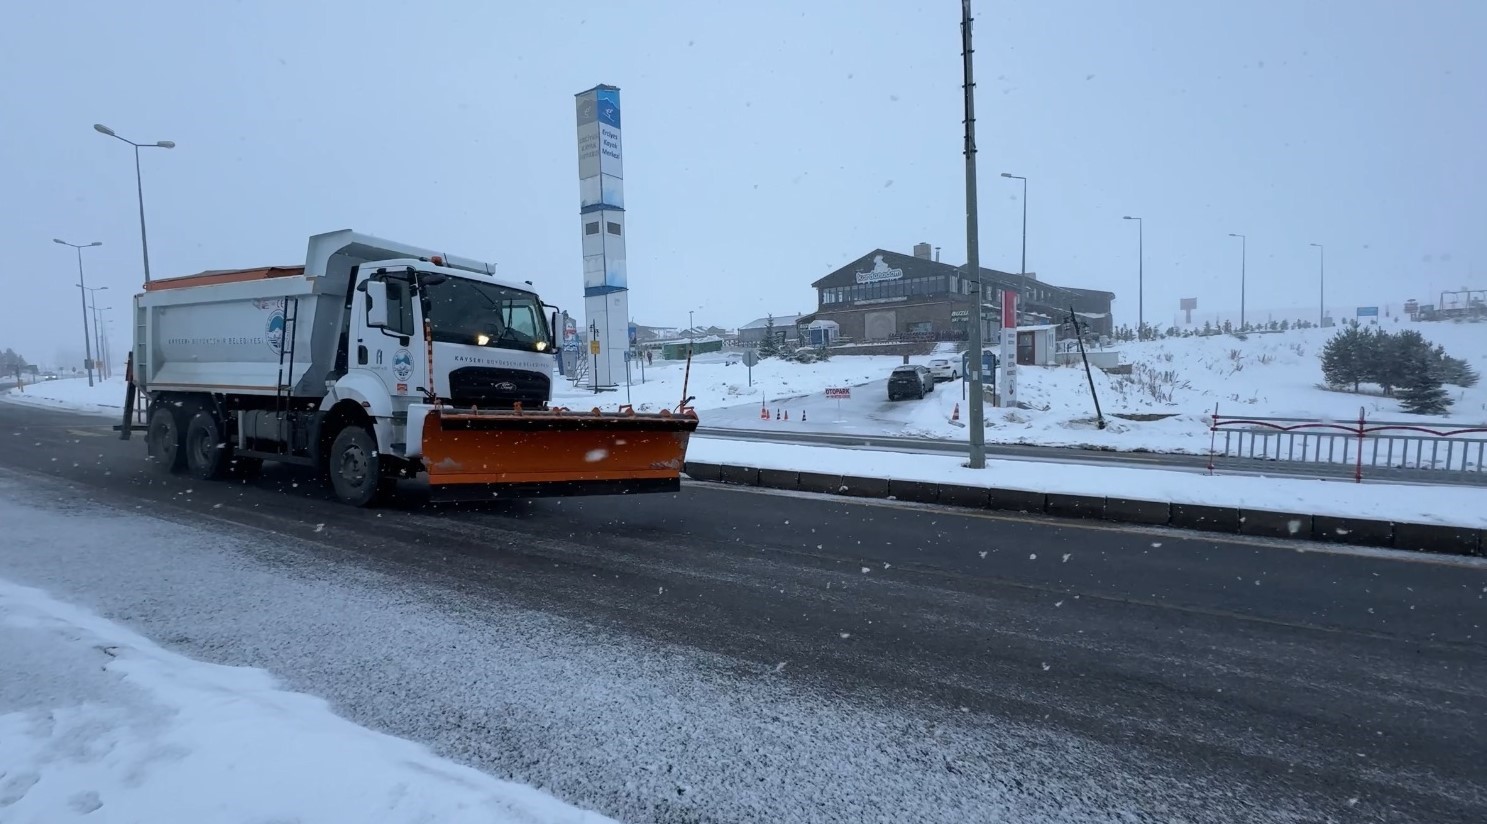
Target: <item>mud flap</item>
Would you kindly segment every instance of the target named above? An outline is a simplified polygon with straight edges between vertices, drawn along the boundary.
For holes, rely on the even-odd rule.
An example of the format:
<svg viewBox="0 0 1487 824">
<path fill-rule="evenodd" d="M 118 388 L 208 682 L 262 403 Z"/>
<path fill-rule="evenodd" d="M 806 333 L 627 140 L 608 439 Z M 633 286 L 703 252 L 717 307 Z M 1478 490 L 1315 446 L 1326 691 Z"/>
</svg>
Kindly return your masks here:
<svg viewBox="0 0 1487 824">
<path fill-rule="evenodd" d="M 689 438 L 700 422 L 694 412 L 641 414 L 626 410 L 616 413 L 575 413 L 561 409 L 537 412 L 511 411 L 457 411 L 447 407 L 430 409 L 423 418 L 420 436 L 422 459 L 434 496 L 442 498 L 491 498 L 663 492 L 679 490 Z"/>
</svg>

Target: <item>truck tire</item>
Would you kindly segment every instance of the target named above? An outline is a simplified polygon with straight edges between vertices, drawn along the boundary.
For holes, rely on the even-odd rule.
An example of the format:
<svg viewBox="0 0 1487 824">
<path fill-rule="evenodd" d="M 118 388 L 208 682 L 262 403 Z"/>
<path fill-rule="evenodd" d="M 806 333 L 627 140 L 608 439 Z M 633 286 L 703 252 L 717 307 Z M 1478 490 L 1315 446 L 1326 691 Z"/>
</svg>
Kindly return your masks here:
<svg viewBox="0 0 1487 824">
<path fill-rule="evenodd" d="M 162 470 L 168 473 L 177 473 L 183 468 L 185 459 L 182 434 L 174 411 L 168 405 L 160 404 L 152 411 L 147 426 L 147 448 L 148 454 Z"/>
<path fill-rule="evenodd" d="M 203 480 L 216 480 L 225 476 L 229 460 L 229 450 L 224 441 L 223 431 L 214 414 L 207 410 L 199 410 L 191 417 L 187 426 L 183 445 L 186 465 L 194 476 Z"/>
<path fill-rule="evenodd" d="M 327 466 L 332 486 L 338 498 L 344 502 L 359 507 L 374 506 L 386 500 L 395 488 L 396 480 L 383 474 L 375 438 L 362 426 L 350 425 L 340 431 L 332 442 Z"/>
</svg>

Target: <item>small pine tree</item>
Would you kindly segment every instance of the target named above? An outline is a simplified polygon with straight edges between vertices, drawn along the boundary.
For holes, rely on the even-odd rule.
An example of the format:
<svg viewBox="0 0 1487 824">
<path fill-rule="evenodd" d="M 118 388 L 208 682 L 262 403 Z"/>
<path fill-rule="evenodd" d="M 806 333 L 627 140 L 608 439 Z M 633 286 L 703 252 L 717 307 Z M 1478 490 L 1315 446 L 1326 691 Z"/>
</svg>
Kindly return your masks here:
<svg viewBox="0 0 1487 824">
<path fill-rule="evenodd" d="M 758 354 L 761 359 L 780 355 L 780 347 L 772 315 L 767 316 L 763 339 L 759 342 Z"/>
<path fill-rule="evenodd" d="M 1464 359 L 1444 355 L 1441 367 L 1441 377 L 1445 383 L 1464 388 L 1474 387 L 1480 381 L 1480 374 Z"/>
<path fill-rule="evenodd" d="M 1401 404 L 1406 412 L 1424 415 L 1443 415 L 1453 403 L 1440 378 L 1437 361 L 1428 356 L 1417 356 L 1409 365 L 1408 373 L 1403 380 L 1400 398 Z"/>
<path fill-rule="evenodd" d="M 1202 336 L 1209 336 L 1213 334 L 1213 327 L 1211 321 L 1205 320 L 1202 332 Z"/>
<path fill-rule="evenodd" d="M 1351 385 L 1352 391 L 1358 392 L 1360 383 L 1368 377 L 1373 359 L 1377 358 L 1375 336 L 1355 325 L 1350 325 L 1334 335 L 1324 346 L 1321 355 L 1321 365 L 1325 382 L 1330 386 L 1339 388 Z"/>
</svg>

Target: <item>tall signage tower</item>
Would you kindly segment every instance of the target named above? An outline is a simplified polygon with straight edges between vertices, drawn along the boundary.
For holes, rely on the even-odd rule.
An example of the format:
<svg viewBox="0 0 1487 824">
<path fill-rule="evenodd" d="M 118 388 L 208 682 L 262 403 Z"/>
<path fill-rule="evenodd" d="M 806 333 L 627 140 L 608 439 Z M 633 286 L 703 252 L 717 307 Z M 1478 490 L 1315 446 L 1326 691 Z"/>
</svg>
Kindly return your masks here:
<svg viewBox="0 0 1487 824">
<path fill-rule="evenodd" d="M 576 95 L 580 196 L 580 225 L 583 260 L 585 323 L 579 334 L 592 362 L 589 385 L 595 389 L 617 386 L 624 374 L 628 337 L 629 312 L 626 267 L 620 100 L 617 86 L 600 85 Z"/>
</svg>

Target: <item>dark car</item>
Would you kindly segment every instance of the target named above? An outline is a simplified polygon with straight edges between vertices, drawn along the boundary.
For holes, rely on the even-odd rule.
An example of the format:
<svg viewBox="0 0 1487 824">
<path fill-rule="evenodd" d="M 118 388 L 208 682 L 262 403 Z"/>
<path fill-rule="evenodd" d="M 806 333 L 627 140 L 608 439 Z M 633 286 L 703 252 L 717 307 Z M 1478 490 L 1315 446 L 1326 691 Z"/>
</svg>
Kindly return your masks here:
<svg viewBox="0 0 1487 824">
<path fill-rule="evenodd" d="M 895 368 L 889 377 L 887 386 L 888 400 L 894 401 L 904 398 L 921 399 L 935 388 L 935 381 L 929 369 L 919 365 L 905 365 Z"/>
</svg>

